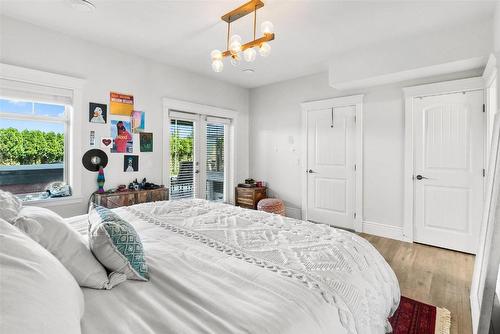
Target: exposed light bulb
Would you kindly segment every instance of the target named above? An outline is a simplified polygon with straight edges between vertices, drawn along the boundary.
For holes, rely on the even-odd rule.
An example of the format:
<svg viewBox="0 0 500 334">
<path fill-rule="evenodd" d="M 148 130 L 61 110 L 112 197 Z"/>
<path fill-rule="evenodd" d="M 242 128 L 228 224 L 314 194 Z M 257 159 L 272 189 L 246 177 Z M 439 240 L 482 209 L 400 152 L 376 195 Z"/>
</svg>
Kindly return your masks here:
<svg viewBox="0 0 500 334">
<path fill-rule="evenodd" d="M 240 64 L 240 58 L 238 54 L 231 56 L 231 64 L 236 67 L 237 66 Z"/>
<path fill-rule="evenodd" d="M 212 63 L 212 67 L 213 71 L 218 73 L 222 71 L 224 66 L 222 60 L 213 60 Z"/>
<path fill-rule="evenodd" d="M 269 21 L 266 21 L 261 23 L 261 32 L 264 34 L 272 34 L 274 32 L 274 28 L 273 24 Z"/>
<path fill-rule="evenodd" d="M 247 62 L 253 62 L 256 58 L 256 52 L 254 48 L 247 48 L 243 53 L 244 60 Z"/>
<path fill-rule="evenodd" d="M 266 57 L 270 55 L 271 51 L 271 46 L 266 42 L 265 42 L 261 44 L 259 49 L 259 53 L 262 57 Z"/>
<path fill-rule="evenodd" d="M 223 56 L 222 58 L 222 52 L 219 50 L 216 49 L 212 51 L 210 55 L 211 55 L 211 60 L 213 61 L 218 60 L 222 60 Z"/>
<path fill-rule="evenodd" d="M 241 37 L 238 35 L 234 35 L 230 38 L 229 45 L 229 50 L 233 55 L 238 54 L 241 50 Z"/>
</svg>

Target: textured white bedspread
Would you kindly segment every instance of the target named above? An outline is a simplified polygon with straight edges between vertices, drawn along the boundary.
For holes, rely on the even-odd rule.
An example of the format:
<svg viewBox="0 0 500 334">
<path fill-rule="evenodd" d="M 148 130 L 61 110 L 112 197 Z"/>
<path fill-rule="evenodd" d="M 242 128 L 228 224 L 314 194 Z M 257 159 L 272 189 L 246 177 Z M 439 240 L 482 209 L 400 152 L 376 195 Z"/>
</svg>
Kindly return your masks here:
<svg viewBox="0 0 500 334">
<path fill-rule="evenodd" d="M 143 242 L 151 278 L 149 282 L 127 281 L 109 291 L 84 289 L 85 309 L 82 325 L 82 333 L 296 333 L 343 333 L 376 334 L 386 332 L 387 318 L 399 304 L 399 288 L 395 275 L 379 253 L 365 240 L 353 234 L 326 226 L 313 224 L 279 216 L 201 200 L 174 201 L 150 203 L 113 210 L 136 227 Z M 87 225 L 86 216 L 78 216 L 67 220 L 82 233 L 86 233 Z"/>
</svg>

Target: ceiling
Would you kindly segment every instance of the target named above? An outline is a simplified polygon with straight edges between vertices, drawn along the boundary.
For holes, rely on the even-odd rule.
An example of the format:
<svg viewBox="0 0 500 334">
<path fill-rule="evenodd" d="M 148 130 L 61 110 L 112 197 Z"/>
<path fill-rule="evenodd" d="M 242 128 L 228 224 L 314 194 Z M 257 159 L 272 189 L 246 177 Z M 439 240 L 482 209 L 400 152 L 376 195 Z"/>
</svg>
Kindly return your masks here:
<svg viewBox="0 0 500 334">
<path fill-rule="evenodd" d="M 348 1 L 313 1 L 265 0 L 265 7 L 258 11 L 257 17 L 258 23 L 268 19 L 275 24 L 276 41 L 271 42 L 272 52 L 268 58 L 258 57 L 254 63 L 241 63 L 239 68 L 232 67 L 226 58 L 224 72 L 212 73 L 209 52 L 214 49 L 224 49 L 227 25 L 219 19 L 224 13 L 233 9 L 246 1 L 182 1 L 148 0 L 91 0 L 96 6 L 96 11 L 88 13 L 77 11 L 71 7 L 68 0 L 0 0 L 3 15 L 30 22 L 34 24 L 145 57 L 174 66 L 246 87 L 255 87 L 327 70 L 329 60 L 335 55 L 381 42 L 441 29 L 465 23 L 492 19 L 495 3 L 491 1 L 393 1 L 389 2 L 369 1 L 362 2 Z M 250 40 L 253 19 L 249 16 L 234 22 L 231 29 L 242 36 L 244 42 Z M 245 68 L 253 68 L 255 73 L 241 72 Z"/>
</svg>

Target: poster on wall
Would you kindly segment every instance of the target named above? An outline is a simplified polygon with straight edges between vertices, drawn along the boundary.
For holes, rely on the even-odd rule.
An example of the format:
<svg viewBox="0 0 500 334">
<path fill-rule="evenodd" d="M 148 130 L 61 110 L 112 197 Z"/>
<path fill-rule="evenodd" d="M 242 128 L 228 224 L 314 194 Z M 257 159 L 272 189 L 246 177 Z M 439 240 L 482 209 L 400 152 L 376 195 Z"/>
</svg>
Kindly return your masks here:
<svg viewBox="0 0 500 334">
<path fill-rule="evenodd" d="M 111 148 L 111 153 L 133 153 L 133 137 L 131 133 L 131 127 L 130 122 L 126 121 L 116 120 L 111 120 L 111 136 L 113 139 L 113 145 Z"/>
<path fill-rule="evenodd" d="M 116 115 L 130 116 L 134 108 L 134 99 L 132 95 L 123 94 L 114 92 L 110 92 L 110 113 Z"/>
<path fill-rule="evenodd" d="M 106 124 L 107 122 L 107 105 L 105 104 L 101 104 L 89 102 L 89 122 L 93 123 Z"/>
<path fill-rule="evenodd" d="M 138 170 L 139 156 L 135 155 L 124 155 L 124 172 L 137 172 Z"/>
<path fill-rule="evenodd" d="M 141 111 L 132 111 L 131 115 L 132 131 L 134 133 L 139 133 L 144 131 L 145 125 L 145 113 Z"/>
<path fill-rule="evenodd" d="M 89 136 L 89 145 L 91 146 L 95 146 L 95 131 L 93 130 L 91 130 Z"/>
<path fill-rule="evenodd" d="M 109 137 L 101 137 L 101 142 L 100 144 L 101 148 L 106 149 L 108 149 L 112 147 L 113 142 L 113 138 Z"/>
<path fill-rule="evenodd" d="M 141 132 L 139 136 L 140 136 L 140 152 L 153 152 L 153 133 L 145 132 Z"/>
</svg>

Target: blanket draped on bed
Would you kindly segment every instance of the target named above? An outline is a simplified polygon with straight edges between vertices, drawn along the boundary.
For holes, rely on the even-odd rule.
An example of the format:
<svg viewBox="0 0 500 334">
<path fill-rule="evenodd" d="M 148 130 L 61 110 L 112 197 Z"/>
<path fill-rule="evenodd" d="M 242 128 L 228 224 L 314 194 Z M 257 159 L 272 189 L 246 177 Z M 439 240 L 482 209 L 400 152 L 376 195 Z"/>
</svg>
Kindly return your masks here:
<svg viewBox="0 0 500 334">
<path fill-rule="evenodd" d="M 336 229 L 326 225 L 311 223 L 262 212 L 243 209 L 229 205 L 201 200 L 174 201 L 150 203 L 125 209 L 140 219 L 197 241 L 226 254 L 292 279 L 300 280 L 305 286 L 321 294 L 326 302 L 334 304 L 338 310 L 338 315 L 343 327 L 350 333 L 383 333 L 391 330 L 387 318 L 393 314 L 399 303 L 400 293 L 396 278 L 393 271 L 368 241 L 352 233 Z"/>
</svg>

